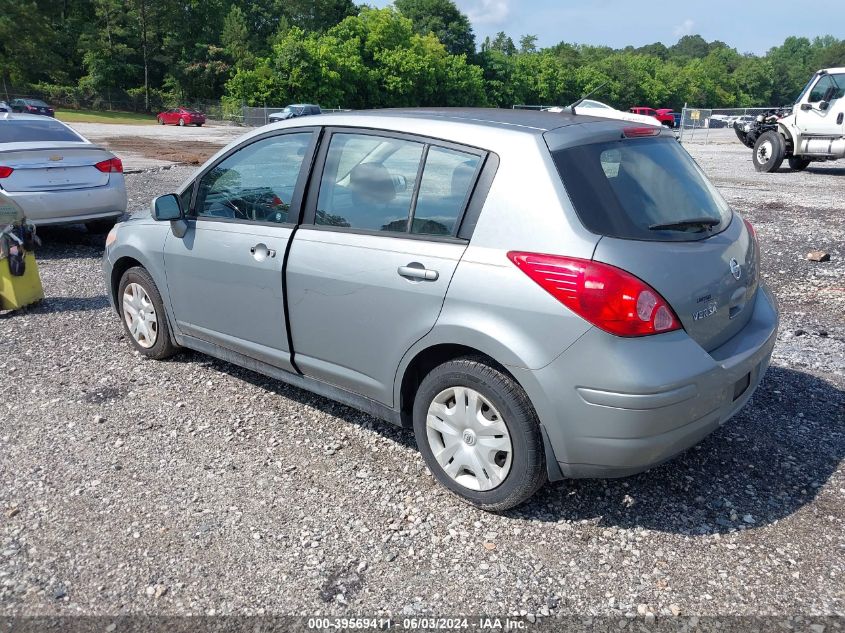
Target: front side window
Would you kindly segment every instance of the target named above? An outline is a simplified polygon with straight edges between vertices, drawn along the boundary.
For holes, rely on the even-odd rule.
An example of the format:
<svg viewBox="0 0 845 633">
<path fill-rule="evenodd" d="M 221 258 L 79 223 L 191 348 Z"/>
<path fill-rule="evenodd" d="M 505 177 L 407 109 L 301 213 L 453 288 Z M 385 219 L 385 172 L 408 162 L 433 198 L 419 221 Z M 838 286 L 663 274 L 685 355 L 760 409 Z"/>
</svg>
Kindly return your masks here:
<svg viewBox="0 0 845 633">
<path fill-rule="evenodd" d="M 317 203 L 315 224 L 376 231 L 406 232 L 413 193 L 424 148 L 422 143 L 372 135 L 339 133 L 332 136 L 326 160 Z"/>
<path fill-rule="evenodd" d="M 195 211 L 196 217 L 212 217 L 254 222 L 286 223 L 295 219 L 289 217 L 290 207 L 302 165 L 312 138 L 312 132 L 302 132 L 271 137 L 247 145 L 219 163 L 203 176 L 199 183 Z"/>
<path fill-rule="evenodd" d="M 828 100 L 833 100 L 841 98 L 845 95 L 845 74 L 835 75 L 823 75 L 811 90 L 808 100 L 811 103 L 819 102 L 828 98 Z M 832 96 L 828 96 L 828 91 L 831 91 Z"/>
</svg>

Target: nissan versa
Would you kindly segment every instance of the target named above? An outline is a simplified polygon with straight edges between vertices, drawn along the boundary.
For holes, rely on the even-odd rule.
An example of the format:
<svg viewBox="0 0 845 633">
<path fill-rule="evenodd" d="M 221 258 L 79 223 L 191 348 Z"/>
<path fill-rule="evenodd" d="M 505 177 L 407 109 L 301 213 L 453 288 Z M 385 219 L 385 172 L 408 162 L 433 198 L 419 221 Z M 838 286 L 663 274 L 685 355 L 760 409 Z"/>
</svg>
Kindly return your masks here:
<svg viewBox="0 0 845 633">
<path fill-rule="evenodd" d="M 282 380 L 414 430 L 419 449 L 436 480 L 467 501 L 487 510 L 504 510 L 529 498 L 548 478 L 625 476 L 651 468 L 693 445 L 727 421 L 748 401 L 768 366 L 778 326 L 776 303 L 759 276 L 759 249 L 752 226 L 731 209 L 668 130 L 571 113 L 447 109 L 379 111 L 305 117 L 260 128 L 217 153 L 178 192 L 154 199 L 151 215 L 122 221 L 109 233 L 103 265 L 108 292 L 135 350 L 159 360 L 185 346 Z"/>
</svg>

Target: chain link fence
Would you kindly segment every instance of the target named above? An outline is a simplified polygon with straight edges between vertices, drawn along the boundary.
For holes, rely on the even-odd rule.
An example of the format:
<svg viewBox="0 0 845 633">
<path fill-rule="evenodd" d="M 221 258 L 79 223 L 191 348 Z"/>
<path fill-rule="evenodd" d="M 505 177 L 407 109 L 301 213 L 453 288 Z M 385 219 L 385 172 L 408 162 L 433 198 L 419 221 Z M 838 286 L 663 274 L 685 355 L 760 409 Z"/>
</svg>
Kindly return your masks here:
<svg viewBox="0 0 845 633">
<path fill-rule="evenodd" d="M 750 123 L 759 115 L 774 109 L 773 107 L 741 108 L 704 108 L 684 107 L 682 110 L 678 130 L 679 140 L 684 143 L 739 142 L 734 130 L 734 124 Z"/>
</svg>

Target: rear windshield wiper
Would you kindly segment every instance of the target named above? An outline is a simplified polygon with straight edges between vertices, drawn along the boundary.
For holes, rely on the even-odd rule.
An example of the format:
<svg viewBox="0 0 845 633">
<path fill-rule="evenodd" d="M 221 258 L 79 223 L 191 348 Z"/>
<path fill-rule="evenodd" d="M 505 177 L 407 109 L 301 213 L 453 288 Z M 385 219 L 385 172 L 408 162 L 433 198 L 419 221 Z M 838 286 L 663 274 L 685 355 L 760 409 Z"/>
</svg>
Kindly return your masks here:
<svg viewBox="0 0 845 633">
<path fill-rule="evenodd" d="M 649 226 L 649 230 L 683 230 L 693 228 L 698 228 L 702 230 L 718 225 L 722 221 L 709 217 L 703 217 L 701 218 L 694 218 L 668 223 L 653 224 Z"/>
</svg>

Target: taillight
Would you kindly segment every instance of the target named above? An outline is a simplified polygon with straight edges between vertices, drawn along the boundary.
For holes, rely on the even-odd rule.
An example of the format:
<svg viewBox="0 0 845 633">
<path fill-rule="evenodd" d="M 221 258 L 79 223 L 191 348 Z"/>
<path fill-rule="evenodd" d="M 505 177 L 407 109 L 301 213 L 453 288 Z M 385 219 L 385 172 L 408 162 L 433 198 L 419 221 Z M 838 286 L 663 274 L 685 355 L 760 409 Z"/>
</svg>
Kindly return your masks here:
<svg viewBox="0 0 845 633">
<path fill-rule="evenodd" d="M 675 313 L 659 293 L 637 277 L 616 267 L 601 263 L 577 258 L 521 252 L 508 252 L 508 258 L 523 272 L 561 303 L 600 329 L 618 336 L 631 337 L 650 335 L 680 329 L 681 325 Z"/>
<path fill-rule="evenodd" d="M 751 223 L 746 219 L 743 219 L 744 223 L 751 237 L 755 242 L 757 238 L 757 236 L 756 231 Z"/>
<path fill-rule="evenodd" d="M 6 166 L 0 166 L 0 178 L 7 178 L 13 173 L 14 169 L 10 167 Z"/>
<path fill-rule="evenodd" d="M 35 111 L 38 109 L 32 106 L 28 105 L 27 105 L 26 107 L 27 111 Z"/>
<path fill-rule="evenodd" d="M 656 126 L 644 126 L 642 127 L 627 127 L 623 129 L 623 135 L 627 138 L 648 137 L 659 136 L 662 130 Z"/>
<path fill-rule="evenodd" d="M 99 162 L 94 165 L 99 171 L 106 173 L 123 173 L 123 167 L 122 162 L 119 158 L 115 157 L 110 159 Z"/>
</svg>

